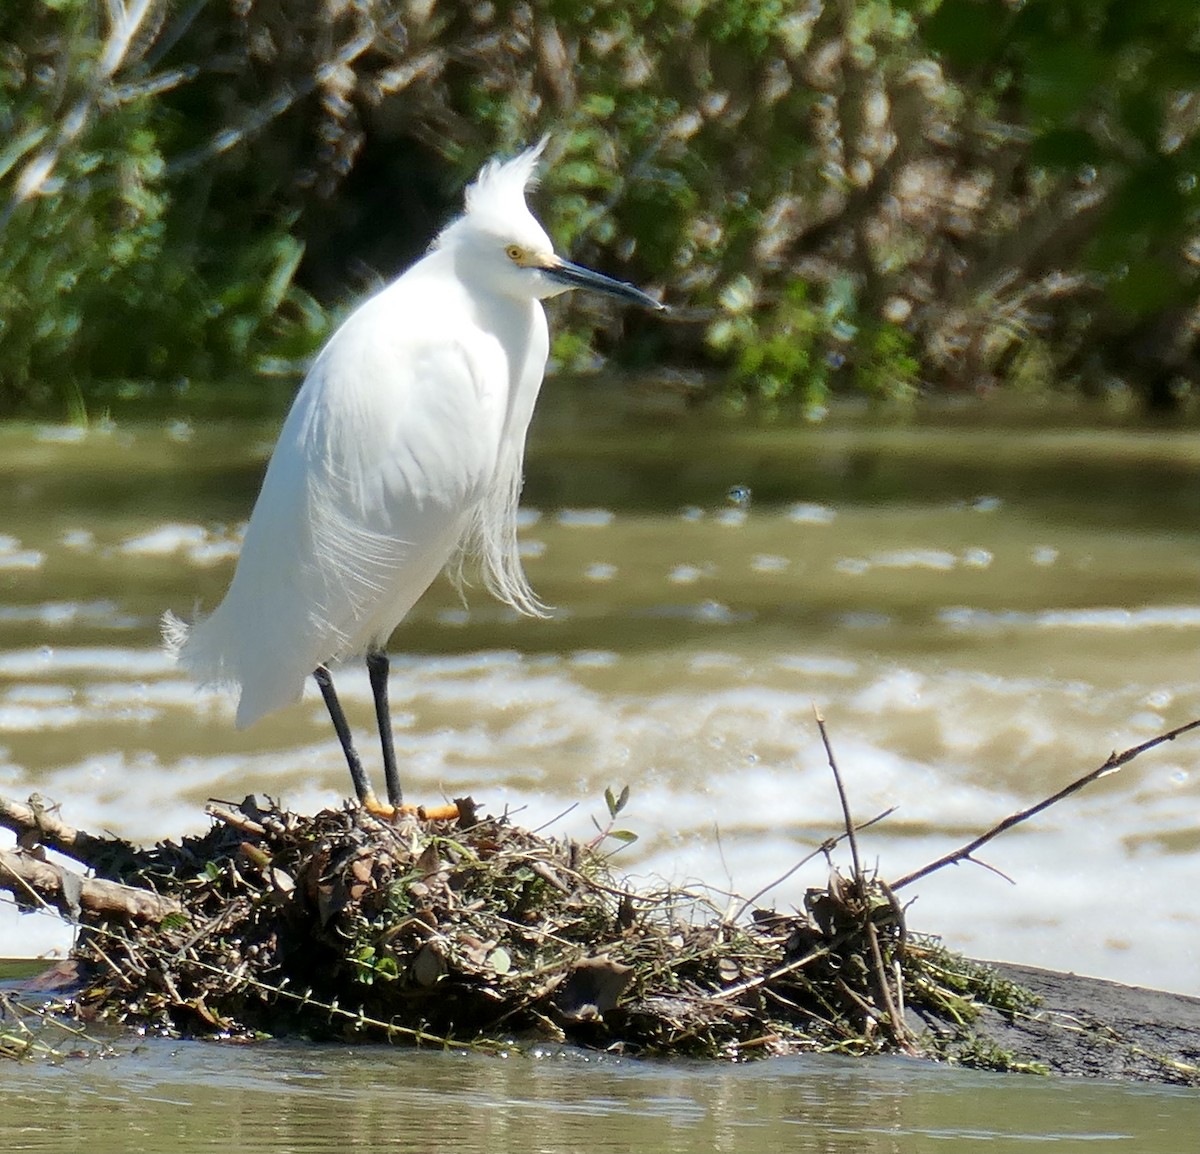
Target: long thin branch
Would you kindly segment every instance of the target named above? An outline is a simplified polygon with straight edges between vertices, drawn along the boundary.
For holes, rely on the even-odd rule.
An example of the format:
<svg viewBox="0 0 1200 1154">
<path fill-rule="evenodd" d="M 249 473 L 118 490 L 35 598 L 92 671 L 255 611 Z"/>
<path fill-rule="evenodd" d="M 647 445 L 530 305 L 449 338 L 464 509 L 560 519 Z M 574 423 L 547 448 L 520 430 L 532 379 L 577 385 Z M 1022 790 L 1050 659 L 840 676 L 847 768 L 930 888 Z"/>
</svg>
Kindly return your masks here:
<svg viewBox="0 0 1200 1154">
<path fill-rule="evenodd" d="M 1119 753 L 1113 752 L 1102 765 L 1074 781 L 1051 796 L 1030 807 L 1010 815 L 986 832 L 965 845 L 945 855 L 892 883 L 890 888 L 897 890 L 946 866 L 965 860 L 973 860 L 973 853 L 996 836 L 1034 816 L 1097 780 L 1120 769 L 1141 754 L 1192 730 L 1200 728 L 1199 718 Z"/>
<path fill-rule="evenodd" d="M 815 704 L 813 710 L 816 721 L 834 779 L 843 814 L 845 834 L 850 850 L 855 885 L 861 898 L 865 898 L 865 881 L 862 870 L 854 824 L 845 790 L 828 735 L 824 718 Z"/>
<path fill-rule="evenodd" d="M 44 860 L 30 853 L 0 849 L 0 889 L 8 890 L 24 902 L 52 907 L 73 919 L 81 910 L 109 916 L 122 915 L 139 922 L 158 922 L 168 915 L 182 911 L 181 903 L 149 891 L 101 879 L 85 878 L 55 863 Z"/>
<path fill-rule="evenodd" d="M 877 997 L 885 1014 L 893 1042 L 911 1056 L 916 1054 L 911 1035 L 901 1014 L 897 1010 L 897 1001 L 891 990 L 867 891 L 867 882 L 862 870 L 856 835 L 856 829 L 851 813 L 848 799 L 826 727 L 825 718 L 814 704 L 813 711 L 835 782 L 844 817 L 845 835 L 851 854 L 856 892 L 862 903 L 865 929 L 871 951 Z"/>
</svg>

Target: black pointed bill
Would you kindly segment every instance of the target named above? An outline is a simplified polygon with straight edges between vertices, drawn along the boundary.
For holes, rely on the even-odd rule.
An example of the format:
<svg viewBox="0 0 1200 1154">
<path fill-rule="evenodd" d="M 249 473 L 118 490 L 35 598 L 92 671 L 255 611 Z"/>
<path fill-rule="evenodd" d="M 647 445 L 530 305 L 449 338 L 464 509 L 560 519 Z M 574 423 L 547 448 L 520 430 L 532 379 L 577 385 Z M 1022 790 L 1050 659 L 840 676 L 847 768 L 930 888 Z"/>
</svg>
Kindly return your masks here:
<svg viewBox="0 0 1200 1154">
<path fill-rule="evenodd" d="M 542 266 L 542 270 L 548 278 L 569 287 L 593 291 L 608 295 L 658 311 L 665 311 L 665 305 L 634 286 L 556 257 L 552 262 Z"/>
</svg>

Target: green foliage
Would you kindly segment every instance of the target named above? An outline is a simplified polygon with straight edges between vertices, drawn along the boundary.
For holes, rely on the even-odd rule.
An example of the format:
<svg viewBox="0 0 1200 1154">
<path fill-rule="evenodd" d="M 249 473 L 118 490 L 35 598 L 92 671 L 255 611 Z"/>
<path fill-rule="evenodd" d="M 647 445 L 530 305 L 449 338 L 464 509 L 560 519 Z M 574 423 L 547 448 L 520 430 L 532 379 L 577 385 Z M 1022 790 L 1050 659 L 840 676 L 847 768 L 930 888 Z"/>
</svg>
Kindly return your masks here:
<svg viewBox="0 0 1200 1154">
<path fill-rule="evenodd" d="M 898 325 L 884 321 L 861 333 L 858 343 L 859 353 L 855 368 L 855 380 L 859 389 L 868 395 L 894 404 L 907 405 L 916 400 L 920 378 L 920 364 L 915 354 L 915 340 L 913 335 Z"/>
<path fill-rule="evenodd" d="M 721 353 L 728 350 L 733 354 L 732 379 L 734 386 L 773 402 L 799 393 L 810 411 L 825 405 L 829 392 L 828 366 L 820 351 L 820 338 L 824 328 L 819 312 L 811 307 L 807 285 L 797 280 L 786 290 L 776 308 L 768 310 L 757 307 L 753 284 L 743 275 L 727 285 L 721 295 L 719 317 L 709 326 L 707 337 L 710 346 Z"/>
<path fill-rule="evenodd" d="M 975 389 L 1053 380 L 1200 377 L 1194 318 L 1200 206 L 1200 10 L 1192 0 L 868 0 L 842 5 L 791 5 L 778 0 L 544 0 L 398 6 L 387 0 L 283 0 L 278 4 L 177 6 L 166 0 L 34 0 L 0 9 L 0 406 L 93 404 L 104 381 L 173 382 L 295 369 L 329 330 L 328 312 L 417 253 L 483 159 L 551 134 L 550 161 L 535 205 L 559 245 L 577 259 L 662 292 L 676 311 L 663 322 L 578 294 L 556 304 L 554 359 L 568 369 L 684 363 L 736 397 L 799 404 L 818 417 L 839 388 L 906 404 L 923 388 Z"/>
<path fill-rule="evenodd" d="M 618 849 L 638 841 L 638 835 L 631 830 L 614 828 L 618 816 L 626 807 L 630 798 L 630 786 L 625 784 L 618 795 L 610 788 L 606 788 L 604 798 L 609 817 L 608 822 L 602 828 L 593 817 L 593 822 L 598 832 L 598 837 L 591 843 L 593 848 L 606 839 L 610 839 L 619 843 Z"/>
<path fill-rule="evenodd" d="M 193 68 L 152 67 L 147 27 L 162 12 L 155 2 L 111 7 L 107 25 L 97 24 L 97 6 L 89 0 L 58 0 L 26 6 L 7 6 L 0 18 L 0 133 L 9 141 L 0 158 L 0 405 L 62 406 L 100 380 L 136 379 L 164 383 L 192 375 L 216 377 L 308 354 L 325 330 L 325 315 L 293 281 L 304 247 L 290 232 L 295 216 L 280 215 L 265 222 L 245 216 L 231 228 L 227 215 L 211 212 L 212 168 L 176 174 L 170 158 L 181 136 L 169 103 L 171 91 L 192 82 Z"/>
</svg>

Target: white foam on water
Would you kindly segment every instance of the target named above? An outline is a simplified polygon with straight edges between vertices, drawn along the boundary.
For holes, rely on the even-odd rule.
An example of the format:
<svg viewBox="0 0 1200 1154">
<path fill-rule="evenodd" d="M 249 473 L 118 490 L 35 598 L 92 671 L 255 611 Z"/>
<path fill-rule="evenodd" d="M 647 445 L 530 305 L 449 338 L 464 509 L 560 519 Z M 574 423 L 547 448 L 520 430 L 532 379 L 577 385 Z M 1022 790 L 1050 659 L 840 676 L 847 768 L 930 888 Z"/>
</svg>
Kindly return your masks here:
<svg viewBox="0 0 1200 1154">
<path fill-rule="evenodd" d="M 1191 629 L 1200 628 L 1200 606 L 1157 606 L 1138 609 L 1106 608 L 1042 611 L 1036 614 L 1034 619 L 1037 627 L 1045 629 L 1093 629 L 1140 630 L 1148 628 L 1176 628 Z"/>
<path fill-rule="evenodd" d="M 1019 630 L 1074 630 L 1128 632 L 1134 633 L 1144 630 L 1192 630 L 1200 628 L 1200 606 L 1180 605 L 1131 609 L 1116 607 L 1022 611 L 1009 609 L 988 610 L 964 606 L 948 607 L 937 611 L 937 619 L 944 626 L 958 633 L 990 633 Z"/>
<path fill-rule="evenodd" d="M 232 532 L 216 532 L 198 524 L 178 523 L 160 525 L 149 531 L 123 540 L 117 548 L 117 552 L 123 555 L 137 557 L 165 557 L 181 555 L 194 565 L 203 567 L 227 561 L 238 556 L 245 525 Z"/>
<path fill-rule="evenodd" d="M 85 440 L 89 431 L 87 427 L 82 425 L 44 425 L 38 427 L 34 432 L 34 440 L 41 443 L 62 445 L 79 443 Z"/>
<path fill-rule="evenodd" d="M 612 524 L 615 518 L 615 514 L 612 510 L 600 508 L 592 509 L 563 509 L 558 512 L 555 519 L 558 525 L 571 528 L 599 528 L 606 527 Z"/>
<path fill-rule="evenodd" d="M 947 551 L 934 549 L 905 549 L 878 553 L 871 556 L 867 562 L 870 567 L 893 569 L 925 569 L 943 571 L 954 569 L 958 563 L 958 557 L 953 553 Z"/>
<path fill-rule="evenodd" d="M 119 547 L 119 551 L 126 554 L 144 556 L 166 556 L 208 542 L 208 532 L 203 526 L 196 524 L 166 524 L 158 527 L 147 533 L 126 539 Z"/>
<path fill-rule="evenodd" d="M 115 603 L 107 601 L 79 602 L 52 601 L 36 604 L 0 605 L 0 624 L 37 624 L 60 629 L 76 625 L 116 629 L 127 629 L 141 623 L 139 619 L 128 614 L 121 613 Z"/>
<path fill-rule="evenodd" d="M 24 570 L 29 571 L 41 568 L 46 559 L 46 554 L 37 550 L 17 550 L 8 551 L 0 550 L 0 570 L 17 571 Z"/>
<path fill-rule="evenodd" d="M 80 528 L 64 531 L 60 538 L 60 543 L 65 547 L 72 550 L 87 551 L 95 548 L 95 533 L 89 529 Z"/>
<path fill-rule="evenodd" d="M 131 677 L 145 677 L 169 672 L 175 668 L 175 661 L 164 650 L 135 647 L 47 647 L 35 649 L 13 650 L 0 653 L 0 674 L 11 678 L 22 677 L 39 678 L 54 674 L 81 673 L 109 676 L 119 672 Z"/>
<path fill-rule="evenodd" d="M 794 504 L 788 508 L 785 515 L 789 521 L 799 524 L 812 525 L 829 525 L 836 519 L 836 511 L 825 505 L 801 502 Z"/>
</svg>

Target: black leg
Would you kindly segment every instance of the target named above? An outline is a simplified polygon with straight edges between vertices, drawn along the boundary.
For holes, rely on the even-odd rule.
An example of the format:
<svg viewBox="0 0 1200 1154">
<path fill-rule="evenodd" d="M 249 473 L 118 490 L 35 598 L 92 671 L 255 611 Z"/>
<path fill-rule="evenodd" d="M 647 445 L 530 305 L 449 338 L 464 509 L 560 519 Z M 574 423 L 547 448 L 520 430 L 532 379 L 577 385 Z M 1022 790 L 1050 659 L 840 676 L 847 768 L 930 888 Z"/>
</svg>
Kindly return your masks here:
<svg viewBox="0 0 1200 1154">
<path fill-rule="evenodd" d="M 377 805 L 373 792 L 354 746 L 349 726 L 333 685 L 329 670 L 324 666 L 320 666 L 312 673 L 325 702 L 348 764 L 357 798 L 362 805 L 370 807 Z"/>
<path fill-rule="evenodd" d="M 377 722 L 381 743 L 388 800 L 393 807 L 399 808 L 402 803 L 402 794 L 394 748 L 393 735 L 388 698 L 389 660 L 384 650 L 371 650 L 367 652 L 366 660 L 374 701 Z"/>
</svg>

